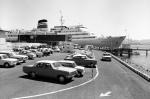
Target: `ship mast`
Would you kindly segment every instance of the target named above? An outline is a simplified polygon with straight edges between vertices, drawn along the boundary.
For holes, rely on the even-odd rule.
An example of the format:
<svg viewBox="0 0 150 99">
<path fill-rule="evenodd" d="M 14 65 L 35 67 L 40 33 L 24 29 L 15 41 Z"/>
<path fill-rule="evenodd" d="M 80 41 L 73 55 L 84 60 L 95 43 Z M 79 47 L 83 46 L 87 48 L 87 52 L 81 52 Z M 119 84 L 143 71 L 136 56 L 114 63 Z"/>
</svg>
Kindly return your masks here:
<svg viewBox="0 0 150 99">
<path fill-rule="evenodd" d="M 62 12 L 60 10 L 60 15 L 61 15 L 60 19 L 60 23 L 62 24 L 59 25 L 63 26 L 65 20 L 63 18 Z"/>
</svg>

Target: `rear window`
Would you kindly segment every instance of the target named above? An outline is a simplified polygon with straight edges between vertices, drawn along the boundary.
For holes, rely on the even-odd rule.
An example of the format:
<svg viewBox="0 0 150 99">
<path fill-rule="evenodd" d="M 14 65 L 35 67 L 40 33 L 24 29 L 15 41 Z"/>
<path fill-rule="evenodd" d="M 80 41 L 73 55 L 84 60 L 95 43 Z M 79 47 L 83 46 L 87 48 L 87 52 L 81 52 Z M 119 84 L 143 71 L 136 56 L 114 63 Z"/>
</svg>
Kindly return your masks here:
<svg viewBox="0 0 150 99">
<path fill-rule="evenodd" d="M 54 64 L 53 62 L 54 67 L 61 67 L 62 66 L 59 62 L 55 62 Z"/>
<path fill-rule="evenodd" d="M 103 56 L 110 56 L 110 54 L 108 53 L 104 53 Z"/>
</svg>

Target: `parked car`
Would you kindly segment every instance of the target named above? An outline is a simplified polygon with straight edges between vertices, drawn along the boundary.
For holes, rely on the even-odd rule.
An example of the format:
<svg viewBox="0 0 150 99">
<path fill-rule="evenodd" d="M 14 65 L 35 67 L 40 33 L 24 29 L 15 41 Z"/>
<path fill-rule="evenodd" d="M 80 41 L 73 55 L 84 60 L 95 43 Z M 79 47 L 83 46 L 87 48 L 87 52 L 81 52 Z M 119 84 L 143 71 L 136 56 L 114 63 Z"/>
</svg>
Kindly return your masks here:
<svg viewBox="0 0 150 99">
<path fill-rule="evenodd" d="M 0 54 L 0 66 L 7 67 L 5 68 L 10 67 L 11 67 L 16 65 L 18 60 L 17 59 L 9 58 L 8 57 L 6 54 Z"/>
<path fill-rule="evenodd" d="M 43 54 L 43 56 L 49 56 L 50 54 L 50 50 L 49 52 L 48 48 L 41 48 L 40 50 Z"/>
<path fill-rule="evenodd" d="M 49 54 L 53 54 L 54 50 L 52 48 L 48 48 L 48 51 L 51 53 Z"/>
<path fill-rule="evenodd" d="M 24 61 L 24 57 L 20 56 L 21 55 L 16 55 L 16 54 L 10 51 L 0 51 L 0 54 L 6 54 L 9 58 L 13 58 L 18 60 L 17 64 L 23 63 Z"/>
<path fill-rule="evenodd" d="M 66 81 L 67 80 L 71 80 L 77 73 L 76 69 L 65 67 L 62 66 L 59 62 L 50 60 L 40 60 L 42 61 L 38 61 L 33 65 L 28 65 L 23 67 L 23 72 L 28 74 L 29 76 L 33 77 L 40 76 L 53 78 L 58 79 L 58 81 L 62 83 Z"/>
<path fill-rule="evenodd" d="M 12 55 L 18 57 L 22 58 L 23 59 L 23 63 L 24 63 L 28 60 L 28 56 L 26 55 L 20 55 L 14 52 L 11 52 Z"/>
<path fill-rule="evenodd" d="M 70 60 L 75 61 L 76 64 L 79 65 L 87 67 L 88 66 L 89 67 L 93 67 L 97 64 L 97 60 L 96 62 L 95 58 L 90 58 L 85 55 L 81 54 L 76 54 L 74 55 L 70 55 L 66 56 L 64 60 Z"/>
<path fill-rule="evenodd" d="M 67 67 L 73 68 L 77 69 L 77 75 L 78 77 L 82 77 L 83 76 L 85 72 L 85 68 L 81 66 L 75 65 L 77 64 L 73 61 L 64 60 L 60 60 L 59 63 L 61 63 L 62 66 Z"/>
<path fill-rule="evenodd" d="M 17 52 L 23 50 L 23 48 L 13 48 L 13 51 Z"/>
<path fill-rule="evenodd" d="M 61 51 L 59 47 L 54 47 L 53 50 L 55 52 L 60 52 Z"/>
<path fill-rule="evenodd" d="M 28 59 L 34 59 L 36 56 L 37 55 L 32 52 L 28 50 L 23 50 L 18 53 L 21 55 L 27 55 L 28 57 Z"/>
<path fill-rule="evenodd" d="M 87 52 L 87 50 L 83 50 L 81 54 L 85 55 L 89 58 L 95 58 L 93 52 L 88 50 Z"/>
<path fill-rule="evenodd" d="M 38 51 L 35 49 L 30 49 L 30 51 L 36 54 L 36 57 L 42 57 L 43 55 L 43 53 L 39 51 Z"/>
<path fill-rule="evenodd" d="M 112 58 L 110 54 L 108 53 L 103 53 L 103 55 L 101 59 L 103 61 L 111 61 L 111 57 Z"/>
</svg>

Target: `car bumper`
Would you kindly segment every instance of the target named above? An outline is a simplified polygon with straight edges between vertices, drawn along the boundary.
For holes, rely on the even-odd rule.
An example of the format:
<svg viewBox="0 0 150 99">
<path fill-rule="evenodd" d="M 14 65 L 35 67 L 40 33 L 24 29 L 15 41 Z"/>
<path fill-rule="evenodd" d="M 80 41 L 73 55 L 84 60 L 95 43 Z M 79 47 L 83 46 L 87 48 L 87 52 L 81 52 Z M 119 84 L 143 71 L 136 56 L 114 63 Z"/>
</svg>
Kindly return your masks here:
<svg viewBox="0 0 150 99">
<path fill-rule="evenodd" d="M 111 61 L 111 58 L 102 58 L 103 61 Z"/>
<path fill-rule="evenodd" d="M 28 59 L 29 58 L 24 58 L 23 61 L 24 64 Z"/>
<path fill-rule="evenodd" d="M 28 56 L 28 59 L 34 59 L 36 57 L 32 56 Z"/>
<path fill-rule="evenodd" d="M 86 74 L 85 73 L 85 70 L 78 70 L 77 72 L 81 74 L 82 75 Z"/>
<path fill-rule="evenodd" d="M 18 62 L 14 62 L 9 65 L 11 66 L 15 66 L 19 63 Z"/>
<path fill-rule="evenodd" d="M 77 71 L 76 73 L 69 75 L 66 76 L 67 80 L 68 79 L 75 77 L 77 75 Z"/>
</svg>

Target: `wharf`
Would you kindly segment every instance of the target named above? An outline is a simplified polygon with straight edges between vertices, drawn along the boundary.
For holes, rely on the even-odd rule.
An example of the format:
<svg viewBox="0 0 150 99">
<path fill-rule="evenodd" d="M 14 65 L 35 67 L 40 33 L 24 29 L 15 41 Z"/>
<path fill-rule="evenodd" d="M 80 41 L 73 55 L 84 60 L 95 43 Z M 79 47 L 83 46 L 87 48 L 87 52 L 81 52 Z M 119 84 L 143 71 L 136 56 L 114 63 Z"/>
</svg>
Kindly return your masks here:
<svg viewBox="0 0 150 99">
<path fill-rule="evenodd" d="M 120 58 L 116 56 L 112 55 L 112 57 L 118 61 L 131 70 L 136 73 L 140 76 L 148 81 L 150 81 L 150 70 L 149 69 L 142 66 L 136 64 L 127 59 L 123 58 L 120 57 Z"/>
<path fill-rule="evenodd" d="M 109 52 L 116 56 L 123 56 L 123 54 L 127 54 L 129 58 L 131 55 L 133 50 L 129 48 L 119 48 L 117 49 L 100 49 L 103 51 Z"/>
<path fill-rule="evenodd" d="M 150 51 L 150 49 L 139 49 L 125 48 L 120 48 L 116 49 L 99 49 L 103 51 L 109 52 L 116 56 L 123 56 L 124 54 L 128 55 L 129 58 L 133 53 L 133 51 L 145 51 L 146 53 L 146 57 L 148 55 L 148 51 Z"/>
</svg>

